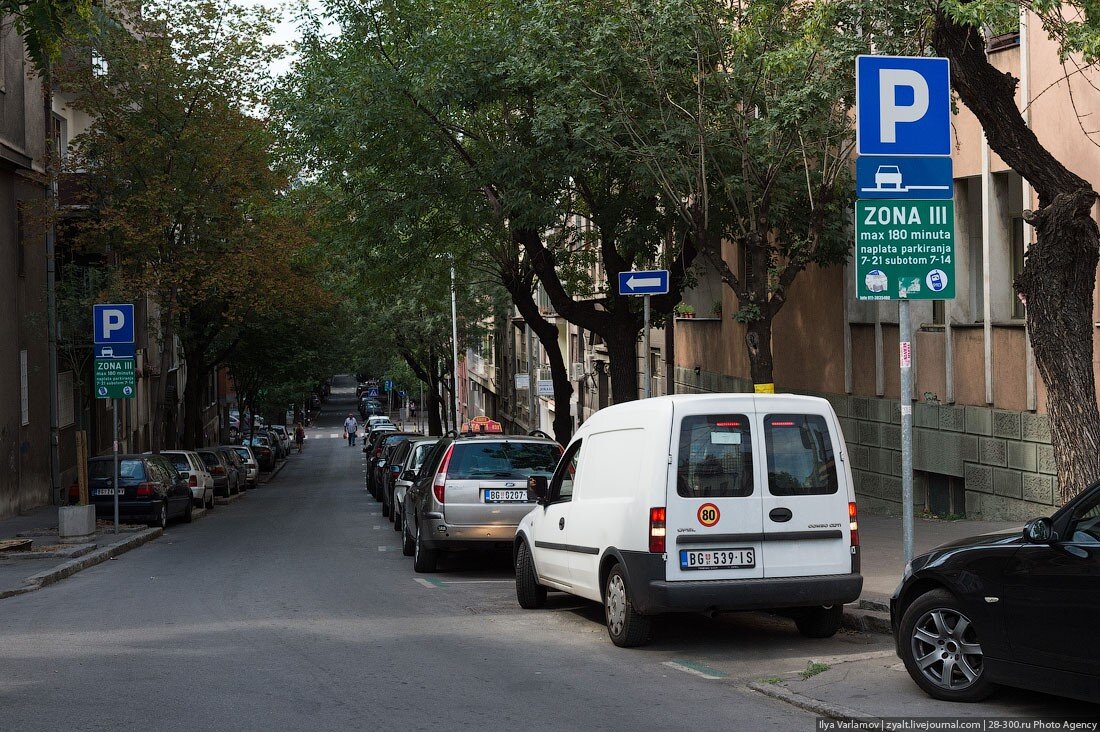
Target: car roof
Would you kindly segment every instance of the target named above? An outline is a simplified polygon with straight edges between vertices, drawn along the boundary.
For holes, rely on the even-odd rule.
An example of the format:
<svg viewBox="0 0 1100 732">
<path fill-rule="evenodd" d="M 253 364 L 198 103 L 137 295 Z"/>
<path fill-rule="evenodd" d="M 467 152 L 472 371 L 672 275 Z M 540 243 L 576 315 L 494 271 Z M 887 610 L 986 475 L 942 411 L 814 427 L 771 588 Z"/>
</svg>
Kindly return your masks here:
<svg viewBox="0 0 1100 732">
<path fill-rule="evenodd" d="M 128 459 L 145 459 L 158 456 L 151 453 L 147 454 L 131 453 L 117 455 L 119 460 Z M 114 454 L 110 455 L 89 457 L 89 462 L 95 462 L 110 461 L 114 459 Z"/>
<path fill-rule="evenodd" d="M 495 433 L 463 435 L 457 437 L 441 438 L 442 439 L 451 439 L 457 443 L 509 442 L 524 442 L 538 444 L 544 444 L 559 445 L 556 441 L 550 438 L 528 435 L 511 435 Z"/>
</svg>

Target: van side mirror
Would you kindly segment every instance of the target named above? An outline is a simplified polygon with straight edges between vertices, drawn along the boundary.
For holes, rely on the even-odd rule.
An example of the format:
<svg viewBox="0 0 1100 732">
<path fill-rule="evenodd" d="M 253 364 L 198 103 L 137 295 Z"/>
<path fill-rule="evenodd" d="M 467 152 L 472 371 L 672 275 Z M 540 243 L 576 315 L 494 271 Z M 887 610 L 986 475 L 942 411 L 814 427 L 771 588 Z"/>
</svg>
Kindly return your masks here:
<svg viewBox="0 0 1100 732">
<path fill-rule="evenodd" d="M 1046 544 L 1056 540 L 1056 538 L 1051 519 L 1043 517 L 1034 519 L 1026 524 L 1023 531 L 1025 541 L 1036 544 Z"/>
<path fill-rule="evenodd" d="M 527 483 L 528 499 L 534 498 L 535 502 L 540 505 L 547 505 L 549 496 L 548 479 L 544 476 L 530 476 Z"/>
</svg>

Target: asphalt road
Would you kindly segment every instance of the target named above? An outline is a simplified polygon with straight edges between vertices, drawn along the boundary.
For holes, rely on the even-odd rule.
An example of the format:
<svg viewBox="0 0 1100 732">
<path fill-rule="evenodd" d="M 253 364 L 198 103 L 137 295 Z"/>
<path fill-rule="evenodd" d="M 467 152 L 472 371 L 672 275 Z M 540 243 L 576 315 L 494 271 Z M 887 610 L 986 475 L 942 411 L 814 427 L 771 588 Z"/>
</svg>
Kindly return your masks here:
<svg viewBox="0 0 1100 732">
<path fill-rule="evenodd" d="M 155 542 L 40 591 L 0 602 L 0 730 L 200 730 L 511 729 L 638 729 L 813 730 L 814 716 L 746 689 L 743 682 L 805 667 L 809 660 L 889 651 L 887 638 L 843 632 L 827 642 L 802 639 L 790 622 L 754 613 L 715 620 L 694 616 L 663 619 L 657 642 L 640 650 L 616 649 L 607 638 L 599 606 L 553 594 L 546 610 L 525 612 L 516 605 L 508 557 L 471 555 L 445 565 L 434 575 L 415 575 L 380 507 L 363 489 L 363 453 L 340 439 L 340 424 L 354 393 L 335 392 L 301 456 L 295 455 L 274 482 L 190 525 L 176 525 Z"/>
</svg>

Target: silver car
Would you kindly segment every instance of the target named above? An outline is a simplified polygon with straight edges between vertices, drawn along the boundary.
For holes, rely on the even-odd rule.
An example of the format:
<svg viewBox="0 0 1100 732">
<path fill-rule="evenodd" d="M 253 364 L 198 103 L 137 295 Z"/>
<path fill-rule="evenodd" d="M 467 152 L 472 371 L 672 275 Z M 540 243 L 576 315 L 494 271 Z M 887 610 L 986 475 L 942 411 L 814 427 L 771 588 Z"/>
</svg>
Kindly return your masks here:
<svg viewBox="0 0 1100 732">
<path fill-rule="evenodd" d="M 259 463 L 250 446 L 233 445 L 233 449 L 240 457 L 244 462 L 247 469 L 247 483 L 249 487 L 256 487 L 258 478 L 260 470 Z"/>
<path fill-rule="evenodd" d="M 414 555 L 414 569 L 418 572 L 433 572 L 439 557 L 447 552 L 475 548 L 511 548 L 518 522 L 535 506 L 527 491 L 527 478 L 533 475 L 551 477 L 562 453 L 561 445 L 548 438 L 492 435 L 440 438 L 412 485 L 407 488 L 402 512 L 404 517 L 403 552 Z"/>
</svg>

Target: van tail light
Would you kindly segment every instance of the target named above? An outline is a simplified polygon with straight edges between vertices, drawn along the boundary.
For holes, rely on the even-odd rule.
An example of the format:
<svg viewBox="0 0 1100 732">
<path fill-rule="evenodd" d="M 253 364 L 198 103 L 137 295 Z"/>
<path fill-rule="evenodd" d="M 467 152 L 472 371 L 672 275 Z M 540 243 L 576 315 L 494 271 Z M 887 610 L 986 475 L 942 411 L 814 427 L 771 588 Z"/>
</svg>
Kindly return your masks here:
<svg viewBox="0 0 1100 732">
<path fill-rule="evenodd" d="M 848 510 L 850 522 L 851 566 L 852 573 L 858 573 L 860 570 L 860 547 L 857 506 L 855 502 L 849 502 L 848 506 Z"/>
<path fill-rule="evenodd" d="M 442 505 L 445 501 L 445 489 L 447 477 L 447 472 L 454 448 L 453 444 L 448 447 L 448 449 L 441 462 L 440 467 L 437 471 L 433 480 L 433 493 L 437 501 Z"/>
<path fill-rule="evenodd" d="M 137 485 L 136 490 L 136 497 L 149 497 L 153 495 L 153 484 L 147 482 Z"/>
<path fill-rule="evenodd" d="M 189 486 L 193 488 L 194 487 L 198 487 L 198 478 L 196 474 L 191 474 L 189 478 Z"/>
<path fill-rule="evenodd" d="M 68 489 L 68 500 L 72 503 L 79 503 L 80 495 L 79 486 L 77 482 L 73 482 Z"/>
<path fill-rule="evenodd" d="M 652 507 L 650 511 L 649 534 L 649 551 L 652 553 L 664 553 L 666 549 L 666 507 Z"/>
</svg>

